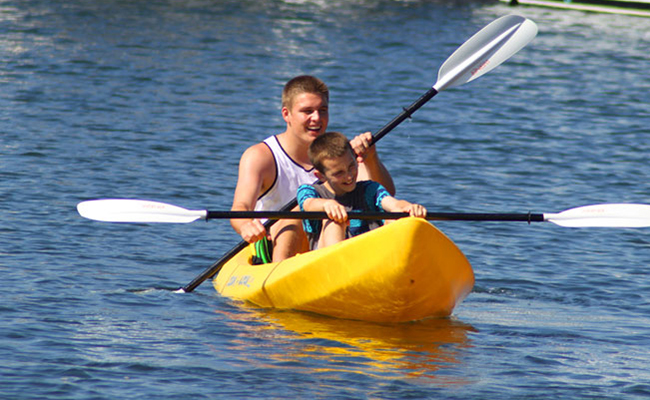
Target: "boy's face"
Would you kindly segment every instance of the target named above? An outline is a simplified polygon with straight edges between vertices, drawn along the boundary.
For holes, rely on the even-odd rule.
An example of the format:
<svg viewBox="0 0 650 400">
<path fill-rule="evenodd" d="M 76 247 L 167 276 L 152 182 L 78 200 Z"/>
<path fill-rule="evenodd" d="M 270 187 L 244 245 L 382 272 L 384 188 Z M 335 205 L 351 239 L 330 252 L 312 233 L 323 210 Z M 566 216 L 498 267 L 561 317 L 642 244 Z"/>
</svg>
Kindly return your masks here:
<svg viewBox="0 0 650 400">
<path fill-rule="evenodd" d="M 356 184 L 358 172 L 358 165 L 356 157 L 350 152 L 346 152 L 346 154 L 337 158 L 329 158 L 323 160 L 324 174 L 317 172 L 318 177 L 326 181 L 335 194 L 339 195 L 347 193 L 352 191 L 356 188 Z"/>
<path fill-rule="evenodd" d="M 319 94 L 309 93 L 302 93 L 294 97 L 291 108 L 283 107 L 282 112 L 283 118 L 287 123 L 291 130 L 307 143 L 311 143 L 314 139 L 326 131 L 329 119 L 328 102 L 324 97 Z"/>
</svg>

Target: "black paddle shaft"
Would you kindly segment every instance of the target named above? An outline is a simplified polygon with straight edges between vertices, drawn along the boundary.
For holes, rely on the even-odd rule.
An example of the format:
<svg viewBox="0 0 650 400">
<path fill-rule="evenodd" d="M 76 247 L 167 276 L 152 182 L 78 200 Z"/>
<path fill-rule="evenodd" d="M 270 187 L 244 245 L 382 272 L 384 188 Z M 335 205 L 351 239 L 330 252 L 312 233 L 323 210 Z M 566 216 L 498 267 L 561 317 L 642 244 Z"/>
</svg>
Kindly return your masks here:
<svg viewBox="0 0 650 400">
<path fill-rule="evenodd" d="M 403 109 L 403 111 L 391 121 L 382 128 L 374 135 L 372 140 L 371 145 L 374 144 L 389 132 L 410 116 L 438 93 L 436 89 L 432 87 L 423 95 L 417 100 L 408 107 Z"/>
<path fill-rule="evenodd" d="M 373 145 L 389 132 L 410 116 L 438 93 L 437 89 L 431 88 L 423 95 L 386 125 L 377 132 L 373 137 L 371 145 Z M 209 279 L 218 273 L 225 263 L 248 245 L 247 241 L 242 241 L 238 244 L 188 284 L 181 289 L 185 292 L 191 292 L 207 279 Z M 297 205 L 297 200 L 295 199 L 282 208 L 281 211 L 289 211 Z M 268 220 L 264 225 L 267 230 L 271 226 L 278 220 Z"/>
<path fill-rule="evenodd" d="M 238 218 L 255 219 L 255 218 L 272 220 L 285 219 L 310 219 L 315 220 L 328 219 L 327 212 L 310 212 L 278 211 L 207 211 L 206 219 L 234 219 Z M 545 221 L 543 214 L 507 214 L 485 213 L 450 213 L 439 212 L 435 213 L 428 213 L 424 218 L 428 220 L 445 221 L 512 221 L 535 222 Z M 352 220 L 390 220 L 408 217 L 410 213 L 404 212 L 372 212 L 350 211 L 347 217 Z M 268 222 L 268 226 L 272 225 Z"/>
</svg>

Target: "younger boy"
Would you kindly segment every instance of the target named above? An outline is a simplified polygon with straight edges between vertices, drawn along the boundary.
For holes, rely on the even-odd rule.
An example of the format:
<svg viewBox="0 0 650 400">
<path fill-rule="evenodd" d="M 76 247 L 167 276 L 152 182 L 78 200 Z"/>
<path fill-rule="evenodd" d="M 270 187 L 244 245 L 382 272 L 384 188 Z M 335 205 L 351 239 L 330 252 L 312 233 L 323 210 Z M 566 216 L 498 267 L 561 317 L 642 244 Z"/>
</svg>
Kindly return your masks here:
<svg viewBox="0 0 650 400">
<path fill-rule="evenodd" d="M 357 182 L 358 166 L 357 158 L 348 140 L 343 134 L 336 132 L 326 132 L 314 140 L 309 148 L 308 155 L 316 170 L 315 174 L 321 183 L 300 186 L 296 192 L 301 211 L 325 211 L 330 219 L 324 220 L 303 220 L 303 227 L 309 238 L 310 249 L 323 248 L 383 225 L 382 221 L 353 220 L 348 221 L 347 211 L 369 211 L 406 212 L 415 217 L 425 217 L 427 212 L 423 206 L 392 197 L 382 185 L 373 181 L 363 181 Z"/>
</svg>

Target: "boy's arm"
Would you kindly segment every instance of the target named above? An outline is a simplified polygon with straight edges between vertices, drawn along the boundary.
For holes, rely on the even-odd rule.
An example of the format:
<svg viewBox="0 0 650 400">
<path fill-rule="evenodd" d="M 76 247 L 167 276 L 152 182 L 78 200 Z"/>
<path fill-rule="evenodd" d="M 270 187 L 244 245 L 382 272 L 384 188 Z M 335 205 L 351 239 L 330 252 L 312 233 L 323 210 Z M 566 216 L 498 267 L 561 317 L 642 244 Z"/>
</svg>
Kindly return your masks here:
<svg viewBox="0 0 650 400">
<path fill-rule="evenodd" d="M 425 218 L 427 214 L 427 210 L 424 206 L 403 200 L 397 199 L 391 196 L 386 196 L 381 200 L 381 205 L 384 210 L 388 212 L 407 212 L 414 217 Z"/>
<path fill-rule="evenodd" d="M 359 167 L 358 181 L 369 180 L 378 182 L 387 189 L 390 194 L 394 195 L 396 191 L 392 178 L 389 172 L 380 160 L 375 146 L 371 146 L 372 136 L 373 135 L 369 132 L 356 136 L 350 143 L 358 157 Z"/>
<path fill-rule="evenodd" d="M 253 211 L 258 198 L 267 185 L 265 182 L 272 181 L 275 175 L 275 165 L 273 157 L 267 146 L 262 143 L 247 148 L 240 160 L 238 180 L 231 209 L 233 211 Z M 230 222 L 234 230 L 241 235 L 243 239 L 250 243 L 256 242 L 261 239 L 266 235 L 266 231 L 260 221 L 255 219 L 232 219 Z"/>
<path fill-rule="evenodd" d="M 331 199 L 313 198 L 309 198 L 303 201 L 302 207 L 304 211 L 326 212 L 329 219 L 330 219 L 337 223 L 342 223 L 348 220 L 348 216 L 345 207 L 343 206 L 335 200 Z"/>
</svg>

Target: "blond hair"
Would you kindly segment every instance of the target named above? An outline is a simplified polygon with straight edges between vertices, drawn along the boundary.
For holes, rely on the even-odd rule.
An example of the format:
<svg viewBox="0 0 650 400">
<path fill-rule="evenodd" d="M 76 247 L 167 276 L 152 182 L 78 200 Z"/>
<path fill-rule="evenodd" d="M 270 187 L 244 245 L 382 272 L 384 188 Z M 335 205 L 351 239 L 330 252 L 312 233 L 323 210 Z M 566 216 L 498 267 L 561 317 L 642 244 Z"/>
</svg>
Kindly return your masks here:
<svg viewBox="0 0 650 400">
<path fill-rule="evenodd" d="M 317 170 L 323 174 L 325 174 L 325 168 L 323 163 L 325 159 L 332 159 L 340 157 L 344 155 L 349 151 L 354 157 L 354 152 L 346 136 L 339 132 L 326 132 L 315 139 L 311 144 L 308 150 L 308 155 L 312 163 Z"/>
<path fill-rule="evenodd" d="M 316 77 L 308 75 L 302 75 L 293 78 L 285 84 L 282 94 L 282 106 L 291 109 L 295 97 L 303 93 L 308 93 L 320 95 L 328 102 L 329 100 L 329 90 L 326 84 Z"/>
</svg>

